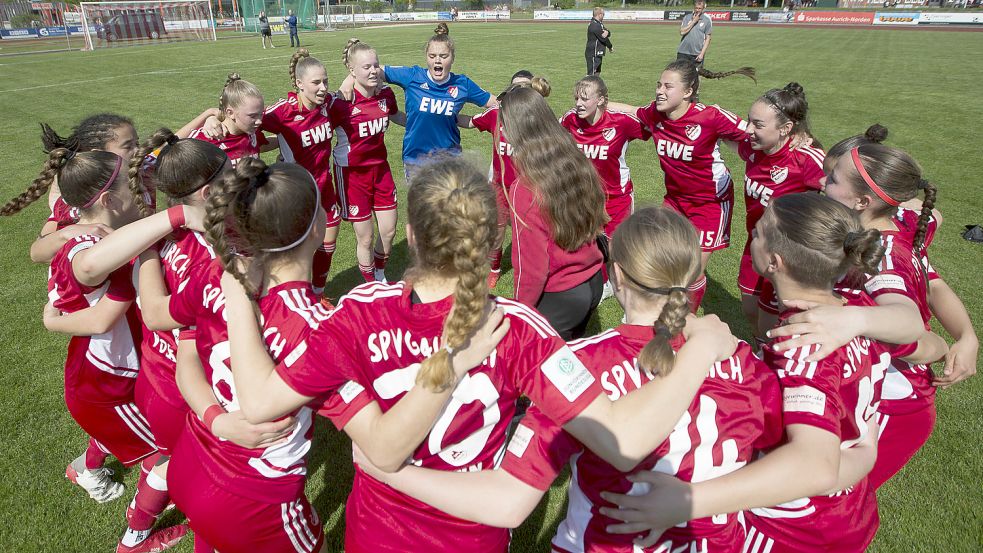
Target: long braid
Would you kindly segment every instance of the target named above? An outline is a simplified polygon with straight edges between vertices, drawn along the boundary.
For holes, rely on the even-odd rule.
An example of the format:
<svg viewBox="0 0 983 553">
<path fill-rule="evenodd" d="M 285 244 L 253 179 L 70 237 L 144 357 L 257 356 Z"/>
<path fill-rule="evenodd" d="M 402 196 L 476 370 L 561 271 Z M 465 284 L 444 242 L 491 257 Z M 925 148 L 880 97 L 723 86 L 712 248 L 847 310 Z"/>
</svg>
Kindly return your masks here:
<svg viewBox="0 0 983 553">
<path fill-rule="evenodd" d="M 237 167 L 236 171 L 214 186 L 207 199 L 204 223 L 206 240 L 212 245 L 222 262 L 224 270 L 233 275 L 250 295 L 256 294 L 253 287 L 236 263 L 235 256 L 227 240 L 226 227 L 228 221 L 236 218 L 241 194 L 253 185 L 257 175 L 267 168 L 264 162 L 251 158 L 244 158 Z"/>
<path fill-rule="evenodd" d="M 24 192 L 9 201 L 0 208 L 0 216 L 9 216 L 17 213 L 44 195 L 49 189 L 54 180 L 68 161 L 75 153 L 65 148 L 58 148 L 51 151 L 39 175 Z"/>
<path fill-rule="evenodd" d="M 291 85 L 295 90 L 299 90 L 297 87 L 297 65 L 302 59 L 310 57 L 310 53 L 308 49 L 304 48 L 299 48 L 292 56 L 289 63 L 289 73 L 291 81 Z"/>
<path fill-rule="evenodd" d="M 146 158 L 161 147 L 174 135 L 168 128 L 161 128 L 145 141 L 131 159 L 129 163 L 128 176 L 129 188 L 138 207 L 143 217 L 147 217 L 153 214 L 153 210 L 144 199 L 146 192 L 143 182 Z"/>
<path fill-rule="evenodd" d="M 654 338 L 645 345 L 638 358 L 639 365 L 652 374 L 667 375 L 672 369 L 675 354 L 670 344 L 671 339 L 679 334 L 685 326 L 687 316 L 690 312 L 689 296 L 684 285 L 670 292 L 659 316 L 654 324 L 655 334 Z"/>
<path fill-rule="evenodd" d="M 924 198 L 920 214 L 918 219 L 916 232 L 913 238 L 913 251 L 917 254 L 922 250 L 927 233 L 927 228 L 930 218 L 932 217 L 937 195 L 937 188 L 927 180 L 921 179 L 918 186 L 924 191 Z"/>
<path fill-rule="evenodd" d="M 720 72 L 715 72 L 704 69 L 701 67 L 696 69 L 700 77 L 710 79 L 719 79 L 734 75 L 736 74 L 746 76 L 756 83 L 756 72 L 755 68 L 746 66 L 735 70 Z"/>
</svg>

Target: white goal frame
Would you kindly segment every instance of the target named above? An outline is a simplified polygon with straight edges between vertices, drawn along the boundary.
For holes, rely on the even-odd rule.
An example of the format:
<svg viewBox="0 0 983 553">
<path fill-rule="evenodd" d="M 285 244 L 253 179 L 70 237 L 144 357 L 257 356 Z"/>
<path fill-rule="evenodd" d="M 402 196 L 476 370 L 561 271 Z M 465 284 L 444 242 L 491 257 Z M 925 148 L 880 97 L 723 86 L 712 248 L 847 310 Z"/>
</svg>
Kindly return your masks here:
<svg viewBox="0 0 983 553">
<path fill-rule="evenodd" d="M 326 5 L 325 24 L 326 30 L 336 30 L 343 27 L 351 26 L 351 28 L 356 28 L 359 23 L 356 16 L 362 13 L 361 7 L 353 4 L 345 4 L 341 5 Z M 337 21 L 339 15 L 345 21 Z M 336 20 L 332 21 L 333 16 Z"/>
<path fill-rule="evenodd" d="M 206 40 L 217 41 L 216 26 L 210 0 L 136 0 L 132 1 L 84 2 L 80 3 L 82 19 L 82 26 L 85 42 L 84 50 L 93 51 L 97 40 L 101 42 L 103 38 L 93 36 L 96 22 L 91 20 L 89 10 L 97 9 L 101 7 L 108 10 L 159 10 L 164 8 L 185 5 L 192 6 L 197 5 L 203 17 L 207 12 L 207 18 L 204 25 L 196 23 L 187 29 L 192 30 L 200 30 L 205 32 L 199 34 Z M 162 19 L 165 26 L 165 35 L 167 22 Z M 158 38 L 150 36 L 151 40 Z"/>
</svg>

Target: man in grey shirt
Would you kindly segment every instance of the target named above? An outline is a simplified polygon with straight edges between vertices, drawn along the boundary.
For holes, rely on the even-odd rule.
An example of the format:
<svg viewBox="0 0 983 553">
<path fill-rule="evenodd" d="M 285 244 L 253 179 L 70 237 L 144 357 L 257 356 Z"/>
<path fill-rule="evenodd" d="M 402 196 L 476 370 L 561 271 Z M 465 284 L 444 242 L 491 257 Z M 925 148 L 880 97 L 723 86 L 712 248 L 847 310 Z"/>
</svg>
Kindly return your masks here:
<svg viewBox="0 0 983 553">
<path fill-rule="evenodd" d="M 711 39 L 712 21 L 710 17 L 704 13 L 705 7 L 705 0 L 696 0 L 693 13 L 684 16 L 680 29 L 681 41 L 677 50 L 677 59 L 688 59 L 696 62 L 698 67 L 702 67 Z"/>
</svg>

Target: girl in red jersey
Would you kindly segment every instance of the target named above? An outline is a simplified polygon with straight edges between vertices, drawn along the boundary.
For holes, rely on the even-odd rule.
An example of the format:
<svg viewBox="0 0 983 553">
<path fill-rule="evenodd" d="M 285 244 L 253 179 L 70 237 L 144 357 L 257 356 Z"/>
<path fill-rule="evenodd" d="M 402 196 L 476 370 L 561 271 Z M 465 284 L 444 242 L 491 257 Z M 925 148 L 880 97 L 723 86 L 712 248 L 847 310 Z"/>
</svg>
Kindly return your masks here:
<svg viewBox="0 0 983 553">
<path fill-rule="evenodd" d="M 527 394 L 544 414 L 625 471 L 633 467 L 669 434 L 676 420 L 662 420 L 665 412 L 680 414 L 690 402 L 679 400 L 680 393 L 693 394 L 717 355 L 731 356 L 734 342 L 720 336 L 719 322 L 709 324 L 677 354 L 678 370 L 665 377 L 673 391 L 647 385 L 616 404 L 603 397 L 597 381 L 536 311 L 511 300 L 488 298 L 486 285 L 487 255 L 495 235 L 495 199 L 485 176 L 461 159 L 449 159 L 420 168 L 409 188 L 409 241 L 416 260 L 408 282 L 365 284 L 342 298 L 334 312 L 313 332 L 303 355 L 290 356 L 278 366 L 266 362 L 260 335 L 243 296 L 226 291 L 232 340 L 233 370 L 241 407 L 253 421 L 272 420 L 343 384 L 346 378 L 354 381 L 352 392 L 362 392 L 375 401 L 367 406 L 343 405 L 333 417 L 372 462 L 386 470 L 395 470 L 412 456 L 411 463 L 446 471 L 494 469 L 505 445 L 505 434 L 520 395 Z M 346 550 L 352 553 L 368 551 L 506 551 L 509 532 L 452 517 L 399 492 L 358 470 L 346 511 Z M 465 353 L 478 352 L 471 334 L 492 301 L 506 314 L 508 332 L 494 333 L 502 342 L 478 354 L 492 353 L 483 362 L 476 357 L 469 372 L 454 369 Z M 373 424 L 380 411 L 400 421 L 391 429 Z M 433 391 L 450 394 L 450 404 L 433 402 Z M 356 395 L 341 391 L 343 401 Z M 586 164 L 586 159 L 574 149 L 574 155 Z"/>
<path fill-rule="evenodd" d="M 747 139 L 736 144 L 738 153 L 745 162 L 744 194 L 748 236 L 740 264 L 738 280 L 744 312 L 758 341 L 777 323 L 777 304 L 764 311 L 759 307 L 759 298 L 775 298 L 769 282 L 754 271 L 750 254 L 751 232 L 771 201 L 784 194 L 821 189 L 820 181 L 824 177 L 823 166 L 824 153 L 817 144 L 792 148 L 793 136 L 810 134 L 807 120 L 808 106 L 802 86 L 793 82 L 780 89 L 772 89 L 766 92 L 752 104 L 748 117 L 750 134 Z"/>
<path fill-rule="evenodd" d="M 782 444 L 740 470 L 719 478 L 696 483 L 684 483 L 652 473 L 635 475 L 634 482 L 654 484 L 653 491 L 641 497 L 626 495 L 607 496 L 623 508 L 602 511 L 626 523 L 610 527 L 611 532 L 635 534 L 650 528 L 656 528 L 641 544 L 652 545 L 656 533 L 683 520 L 746 509 L 747 533 L 743 550 L 750 552 L 864 551 L 873 538 L 878 522 L 874 491 L 865 477 L 877 454 L 875 416 L 883 377 L 892 354 L 877 342 L 859 336 L 819 363 L 804 360 L 815 348 L 796 348 L 778 354 L 770 344 L 764 348 L 764 359 L 777 373 L 782 389 L 785 434 Z M 771 281 L 781 297 L 800 297 L 828 305 L 871 306 L 874 301 L 861 291 L 834 288 L 834 282 L 846 273 L 874 271 L 884 252 L 877 230 L 864 229 L 857 215 L 831 199 L 814 194 L 798 193 L 776 198 L 756 225 L 751 250 L 755 269 Z M 944 353 L 944 344 L 934 337 L 905 349 L 911 359 L 928 359 Z"/>
<path fill-rule="evenodd" d="M 103 239 L 92 236 L 77 237 L 63 246 L 53 259 L 49 289 L 53 309 L 71 314 L 64 320 L 83 323 L 70 344 L 66 370 L 66 403 L 72 416 L 103 450 L 111 452 L 127 467 L 142 460 L 142 472 L 135 497 L 127 514 L 129 526 L 116 551 L 130 553 L 164 549 L 178 542 L 187 530 L 183 525 L 152 532 L 153 523 L 167 505 L 166 485 L 159 474 L 150 474 L 160 457 L 149 425 L 134 401 L 134 383 L 141 365 L 135 341 L 141 337 L 138 314 L 134 308 L 133 269 L 129 263 L 134 255 L 121 245 L 132 244 L 137 252 L 147 248 L 169 232 L 184 224 L 184 210 L 179 205 L 174 212 L 164 213 L 127 225 Z M 55 149 L 44 173 L 35 184 L 41 186 L 57 177 L 67 205 L 79 208 L 79 220 L 88 224 L 98 222 L 114 229 L 139 218 L 138 198 L 127 187 L 122 158 L 107 152 L 87 152 L 75 155 L 65 149 Z M 73 463 L 67 470 L 68 477 L 83 486 L 98 477 L 108 477 L 106 469 Z"/>
<path fill-rule="evenodd" d="M 665 67 L 656 88 L 656 100 L 645 108 L 636 108 L 622 104 L 609 103 L 609 109 L 633 113 L 647 127 L 653 138 L 665 177 L 666 193 L 664 205 L 684 214 L 700 233 L 704 272 L 711 252 L 729 247 L 734 192 L 730 173 L 719 154 L 718 139 L 741 142 L 747 137 L 748 125 L 736 115 L 717 106 L 708 106 L 692 101 L 699 93 L 700 77 L 714 79 L 739 74 L 754 78 L 754 69 L 746 67 L 734 71 L 715 73 L 699 68 L 691 60 L 676 60 Z M 706 289 L 705 274 L 691 285 L 692 309 L 698 309 Z"/>
<path fill-rule="evenodd" d="M 351 101 L 336 97 L 330 108 L 332 118 L 336 123 L 335 131 L 337 140 L 334 152 L 334 174 L 342 218 L 352 222 L 356 237 L 356 255 L 359 270 L 366 282 L 385 281 L 385 268 L 391 251 L 397 223 L 397 207 L 395 185 L 387 158 L 384 135 L 391 119 L 405 125 L 405 114 L 400 113 L 393 90 L 384 84 L 376 51 L 369 45 L 356 39 L 350 39 L 341 57 L 354 82 Z M 379 230 L 375 242 L 372 221 L 373 213 Z"/>
<path fill-rule="evenodd" d="M 189 137 L 218 145 L 228 157 L 234 169 L 240 158 L 247 157 L 259 158 L 259 153 L 276 149 L 278 145 L 269 143 L 260 128 L 264 111 L 264 102 L 262 94 L 254 84 L 241 79 L 238 73 L 230 73 L 220 96 L 217 118 L 222 128 L 221 138 L 211 138 L 205 128 L 198 128 L 191 132 Z"/>
<path fill-rule="evenodd" d="M 491 173 L 491 183 L 495 189 L 498 208 L 498 233 L 496 237 L 496 245 L 490 253 L 490 264 L 491 268 L 488 278 L 488 288 L 493 288 L 497 285 L 501 272 L 502 247 L 504 243 L 505 228 L 509 223 L 511 210 L 507 199 L 516 174 L 512 159 L 513 149 L 501 129 L 498 106 L 494 106 L 475 116 L 458 115 L 458 126 L 465 128 L 474 128 L 493 135 L 493 151 Z M 545 98 L 549 97 L 551 90 L 551 84 L 545 77 L 537 76 L 526 70 L 520 70 L 514 74 L 509 86 L 530 86 Z M 508 92 L 508 88 L 499 98 L 499 102 Z"/>
<path fill-rule="evenodd" d="M 534 406 L 519 424 L 505 454 L 502 470 L 469 473 L 451 473 L 408 466 L 393 474 L 382 473 L 362 459 L 360 465 L 385 483 L 454 515 L 494 526 L 515 527 L 524 521 L 571 458 L 572 475 L 567 514 L 552 542 L 553 552 L 632 552 L 633 536 L 607 534 L 606 527 L 613 520 L 600 514 L 600 507 L 612 505 L 601 497 L 607 491 L 625 492 L 634 487 L 627 473 L 617 470 L 547 418 Z M 684 344 L 683 336 L 698 325 L 689 314 L 686 285 L 700 273 L 700 252 L 696 230 L 679 214 L 664 208 L 646 208 L 631 215 L 615 232 L 611 242 L 612 282 L 616 297 L 626 311 L 627 324 L 569 344 L 597 379 L 610 401 L 616 401 L 672 369 L 674 352 Z M 732 472 L 752 460 L 757 449 L 774 445 L 781 438 L 781 396 L 776 375 L 755 356 L 748 344 L 741 342 L 733 356 L 715 365 L 667 439 L 638 468 L 671 474 L 688 481 L 700 481 Z M 659 550 L 740 551 L 745 533 L 736 516 L 697 520 L 668 532 L 659 539 Z"/>
<path fill-rule="evenodd" d="M 502 127 L 515 148 L 514 157 L 518 177 L 510 192 L 510 199 L 513 235 L 512 260 L 514 275 L 514 299 L 538 309 L 565 341 L 583 336 L 588 322 L 601 299 L 603 256 L 596 240 L 608 218 L 604 210 L 604 194 L 597 171 L 576 147 L 569 133 L 561 127 L 544 99 L 530 88 L 517 88 L 504 95 L 501 109 Z"/>
</svg>

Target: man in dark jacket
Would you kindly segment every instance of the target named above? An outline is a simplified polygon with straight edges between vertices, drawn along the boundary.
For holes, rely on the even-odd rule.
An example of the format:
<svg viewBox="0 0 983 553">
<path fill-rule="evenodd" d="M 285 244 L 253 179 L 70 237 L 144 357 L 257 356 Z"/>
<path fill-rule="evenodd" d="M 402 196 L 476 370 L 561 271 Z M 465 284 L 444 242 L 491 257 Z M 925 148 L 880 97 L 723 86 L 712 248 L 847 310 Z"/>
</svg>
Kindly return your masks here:
<svg viewBox="0 0 983 553">
<path fill-rule="evenodd" d="M 587 39 L 585 55 L 587 66 L 587 74 L 592 75 L 600 73 L 602 61 L 606 49 L 613 52 L 613 46 L 609 39 L 610 35 L 610 31 L 605 28 L 602 22 L 604 18 L 604 12 L 603 8 L 597 7 L 593 9 L 593 17 L 589 24 L 587 32 Z"/>
<path fill-rule="evenodd" d="M 285 21 L 287 24 L 291 43 L 291 47 L 294 47 L 296 42 L 296 47 L 300 47 L 300 43 L 298 33 L 298 20 L 292 9 L 288 11 L 288 16 Z"/>
</svg>

